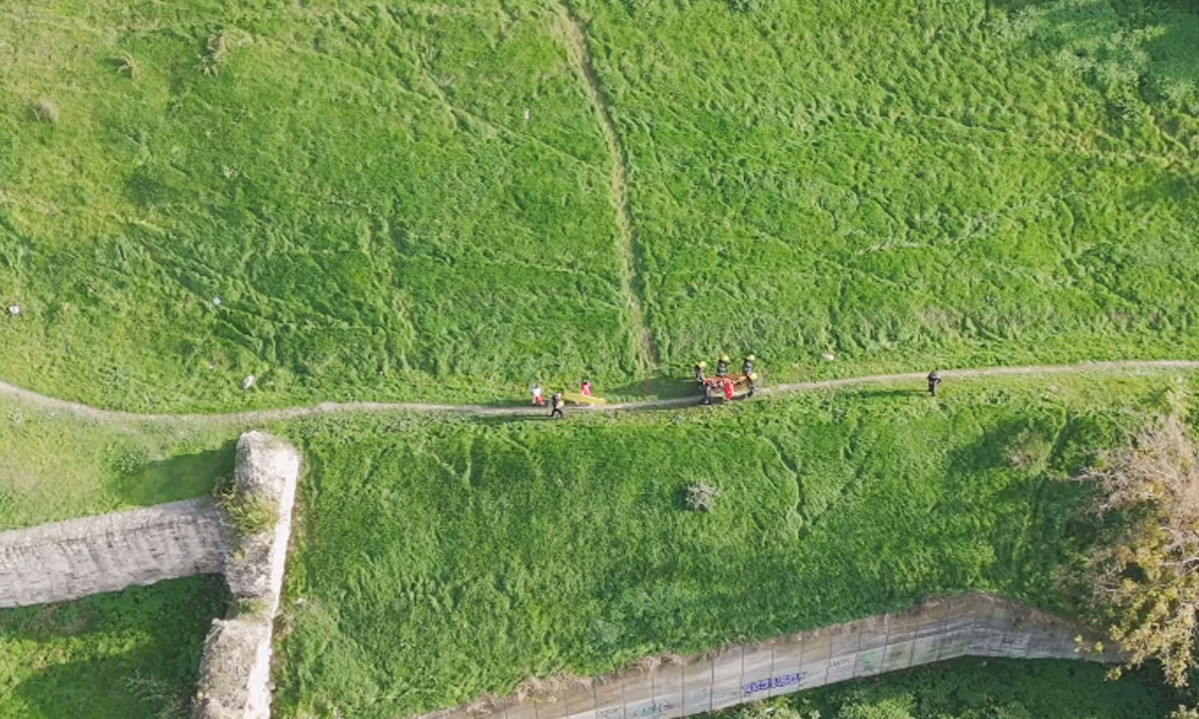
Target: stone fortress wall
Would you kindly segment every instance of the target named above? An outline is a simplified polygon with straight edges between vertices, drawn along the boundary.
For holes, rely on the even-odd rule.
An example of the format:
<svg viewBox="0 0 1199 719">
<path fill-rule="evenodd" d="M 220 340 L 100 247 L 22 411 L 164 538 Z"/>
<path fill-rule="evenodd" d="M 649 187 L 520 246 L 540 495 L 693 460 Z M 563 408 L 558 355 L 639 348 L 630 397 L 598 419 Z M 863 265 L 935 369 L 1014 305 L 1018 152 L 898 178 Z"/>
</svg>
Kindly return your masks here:
<svg viewBox="0 0 1199 719">
<path fill-rule="evenodd" d="M 1085 659 L 1115 663 L 1121 656 L 1111 649 L 1102 654 L 1081 651 L 1076 639 L 1080 634 L 1095 639 L 1070 623 L 993 595 L 970 594 L 930 599 L 910 611 L 877 616 L 758 643 L 730 647 L 707 654 L 648 662 L 649 667 L 589 678 L 545 682 L 550 691 L 483 701 L 425 715 L 418 719 L 674 719 L 831 684 L 965 656 L 1025 658 Z"/>
<path fill-rule="evenodd" d="M 237 616 L 215 619 L 205 645 L 194 715 L 198 719 L 269 719 L 272 627 L 279 605 L 301 458 L 297 449 L 263 432 L 248 432 L 239 439 L 234 482 L 239 492 L 264 498 L 277 510 L 275 524 L 251 536 L 241 536 L 211 499 L 190 500 L 0 533 L 0 608 L 64 601 L 167 579 L 207 573 L 223 573 L 238 604 Z M 1108 662 L 1121 660 L 1114 649 L 1098 655 L 1080 650 L 1075 638 L 1083 633 L 1073 624 L 993 595 L 970 594 L 929 599 L 915 608 L 699 655 L 640 662 L 640 667 L 602 676 L 540 682 L 534 691 L 500 699 L 486 698 L 471 704 L 423 715 L 416 719 L 673 719 L 861 677 L 865 677 L 964 656 L 1079 659 Z"/>
<path fill-rule="evenodd" d="M 152 584 L 163 580 L 222 571 L 228 544 L 227 534 L 212 499 L 204 498 L 0 532 L 0 609 L 72 600 L 93 594 L 120 590 L 128 586 Z"/>
</svg>

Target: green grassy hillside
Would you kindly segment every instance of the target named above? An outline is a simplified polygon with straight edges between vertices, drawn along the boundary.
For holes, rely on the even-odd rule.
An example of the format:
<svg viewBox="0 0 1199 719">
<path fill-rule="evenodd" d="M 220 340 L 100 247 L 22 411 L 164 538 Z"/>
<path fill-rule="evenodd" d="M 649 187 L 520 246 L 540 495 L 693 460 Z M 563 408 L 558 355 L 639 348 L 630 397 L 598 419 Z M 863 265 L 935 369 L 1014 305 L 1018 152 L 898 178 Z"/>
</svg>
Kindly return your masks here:
<svg viewBox="0 0 1199 719">
<path fill-rule="evenodd" d="M 598 70 L 627 151 L 651 322 L 663 356 L 677 365 L 733 347 L 807 368 L 828 350 L 849 363 L 893 367 L 1195 354 L 1198 315 L 1188 296 L 1199 281 L 1199 84 L 1199 16 L 1193 3 L 1092 0 L 1001 2 L 698 0 L 684 3 L 583 1 Z"/>
<path fill-rule="evenodd" d="M 82 716 L 103 719 L 174 719 L 187 716 L 198 673 L 204 639 L 214 617 L 224 614 L 225 590 L 220 578 L 194 577 L 53 605 L 0 611 L 0 716 L 4 719 L 77 719 Z"/>
<path fill-rule="evenodd" d="M 57 411 L 36 408 L 20 402 L 0 400 L 0 531 L 95 514 L 201 496 L 209 493 L 216 478 L 232 474 L 238 429 L 232 426 L 207 423 L 118 423 L 77 418 Z"/>
<path fill-rule="evenodd" d="M 229 406 L 243 402 L 240 382 L 251 372 L 259 377 L 262 404 L 323 397 L 439 395 L 433 377 L 461 397 L 476 383 L 501 379 L 526 382 L 537 372 L 573 377 L 587 370 L 610 381 L 635 374 L 617 274 L 614 218 L 607 193 L 608 161 L 593 109 L 542 12 L 503 12 L 497 2 L 440 11 L 437 6 L 348 2 L 330 8 L 272 3 L 64 2 L 8 4 L 0 13 L 0 137 L 0 291 L 4 303 L 23 302 L 22 320 L 0 323 L 4 379 L 111 406 Z M 58 105 L 57 122 L 38 121 L 31 108 L 44 97 Z"/>
<path fill-rule="evenodd" d="M 22 316 L 0 320 L 0 379 L 110 407 L 209 408 L 351 398 L 491 398 L 519 394 L 530 381 L 573 383 L 588 373 L 604 393 L 635 394 L 641 380 L 721 351 L 757 351 L 774 378 L 809 373 L 825 351 L 840 359 L 819 372 L 853 373 L 870 368 L 1196 354 L 1197 191 L 1199 14 L 1182 0 L 1060 0 L 1044 3 L 912 0 L 787 3 L 776 0 L 539 0 L 316 4 L 51 0 L 0 8 L 0 302 L 21 304 Z M 249 393 L 239 387 L 250 373 L 259 381 Z"/>
<path fill-rule="evenodd" d="M 302 489 L 305 514 L 289 567 L 277 704 L 282 716 L 396 717 L 466 701 L 484 692 L 507 692 L 526 676 L 604 671 L 644 655 L 705 650 L 731 640 L 775 635 L 909 606 L 927 593 L 991 589 L 1051 608 L 1064 608 L 1056 573 L 1089 540 L 1078 510 L 1090 486 L 1067 480 L 1106 446 L 1119 442 L 1173 381 L 1162 377 L 960 382 L 934 402 L 915 389 L 890 387 L 619 418 L 577 415 L 568 422 L 475 422 L 402 418 L 310 423 L 287 430 L 302 441 L 310 469 Z M 721 491 L 712 514 L 685 511 L 685 488 L 701 480 Z"/>
</svg>

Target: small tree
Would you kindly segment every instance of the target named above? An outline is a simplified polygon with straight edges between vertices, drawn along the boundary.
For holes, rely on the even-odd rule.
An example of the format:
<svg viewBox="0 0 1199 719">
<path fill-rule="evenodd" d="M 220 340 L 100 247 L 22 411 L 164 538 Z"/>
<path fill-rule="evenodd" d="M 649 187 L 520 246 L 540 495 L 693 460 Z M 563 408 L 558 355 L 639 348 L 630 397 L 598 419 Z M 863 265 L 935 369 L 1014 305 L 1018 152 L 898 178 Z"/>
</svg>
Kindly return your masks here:
<svg viewBox="0 0 1199 719">
<path fill-rule="evenodd" d="M 1159 659 L 1168 680 L 1177 687 L 1186 686 L 1189 671 L 1196 667 L 1195 643 L 1199 606 L 1199 454 L 1185 421 L 1185 403 L 1175 395 L 1172 412 L 1143 430 L 1130 446 L 1110 453 L 1099 469 L 1092 470 L 1086 478 L 1098 482 L 1104 491 L 1095 511 L 1118 518 L 1121 526 L 1115 541 L 1096 548 L 1089 557 L 1083 579 L 1090 586 L 1089 607 L 1091 616 L 1128 654 L 1127 667 L 1137 668 L 1148 659 Z"/>
</svg>

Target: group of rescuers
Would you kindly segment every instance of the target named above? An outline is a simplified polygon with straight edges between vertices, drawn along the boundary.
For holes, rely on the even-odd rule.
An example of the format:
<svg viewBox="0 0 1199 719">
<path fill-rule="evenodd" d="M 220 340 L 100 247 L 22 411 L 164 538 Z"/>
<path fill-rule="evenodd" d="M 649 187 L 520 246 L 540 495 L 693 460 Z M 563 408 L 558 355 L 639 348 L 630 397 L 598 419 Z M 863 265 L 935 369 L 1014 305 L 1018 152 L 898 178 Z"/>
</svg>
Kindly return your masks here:
<svg viewBox="0 0 1199 719">
<path fill-rule="evenodd" d="M 707 364 L 704 360 L 699 362 L 694 366 L 694 379 L 704 392 L 703 404 L 708 405 L 712 403 L 714 388 L 718 386 L 722 388 L 725 400 L 732 401 L 736 382 L 729 377 L 730 359 L 728 355 L 722 355 L 718 360 L 714 379 L 706 376 Z M 742 373 L 748 388 L 747 397 L 752 397 L 756 391 L 757 375 L 755 371 L 756 357 L 750 353 L 742 360 Z M 550 418 L 564 418 L 565 399 L 563 392 L 555 392 L 550 399 Z M 935 397 L 942 380 L 938 371 L 934 370 L 926 376 L 929 395 Z M 541 407 L 545 406 L 543 390 L 539 384 L 533 384 L 532 389 L 532 405 Z M 591 397 L 593 393 L 591 382 L 586 378 L 581 381 L 580 394 L 586 397 Z"/>
<path fill-rule="evenodd" d="M 565 401 L 563 392 L 555 392 L 550 399 L 550 418 L 564 418 L 564 409 Z M 545 400 L 543 394 L 543 390 L 540 385 L 535 383 L 531 388 L 532 394 L 532 405 L 541 407 L 545 406 Z M 591 382 L 586 378 L 582 380 L 579 393 L 585 397 L 591 397 L 593 393 Z"/>
<path fill-rule="evenodd" d="M 715 379 L 706 377 L 707 363 L 703 361 L 696 364 L 694 368 L 694 378 L 697 384 L 704 392 L 703 404 L 712 404 L 714 390 L 718 387 L 722 389 L 726 401 L 731 401 L 734 395 L 734 391 L 737 381 L 729 377 L 730 359 L 728 355 L 723 355 L 718 359 Z M 757 375 L 755 371 L 756 357 L 751 353 L 742 360 L 742 377 L 748 388 L 747 397 L 752 397 L 756 390 Z"/>
</svg>

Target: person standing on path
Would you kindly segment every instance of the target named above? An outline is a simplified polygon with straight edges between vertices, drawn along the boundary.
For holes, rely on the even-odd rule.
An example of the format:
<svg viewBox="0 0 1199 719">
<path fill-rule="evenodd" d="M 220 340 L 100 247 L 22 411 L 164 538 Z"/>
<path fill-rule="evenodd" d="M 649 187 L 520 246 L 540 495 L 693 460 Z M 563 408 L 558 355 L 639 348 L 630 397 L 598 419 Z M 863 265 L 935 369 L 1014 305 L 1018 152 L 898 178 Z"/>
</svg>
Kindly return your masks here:
<svg viewBox="0 0 1199 719">
<path fill-rule="evenodd" d="M 551 397 L 551 410 L 550 417 L 552 418 L 556 417 L 560 419 L 564 419 L 564 400 L 562 392 L 556 392 Z"/>
<path fill-rule="evenodd" d="M 545 406 L 545 401 L 543 395 L 543 389 L 538 383 L 534 383 L 531 389 L 532 393 L 532 406 Z"/>
<path fill-rule="evenodd" d="M 931 396 L 935 397 L 938 389 L 942 381 L 938 371 L 934 370 L 927 375 L 928 389 Z"/>
<path fill-rule="evenodd" d="M 700 361 L 695 365 L 694 372 L 695 381 L 696 381 L 698 385 L 703 386 L 705 381 L 705 373 L 707 365 L 705 361 Z"/>
<path fill-rule="evenodd" d="M 742 367 L 742 373 L 745 377 L 748 388 L 747 397 L 752 397 L 756 390 L 756 382 L 757 376 L 755 372 L 756 357 L 752 354 L 748 354 L 743 360 Z"/>
</svg>

